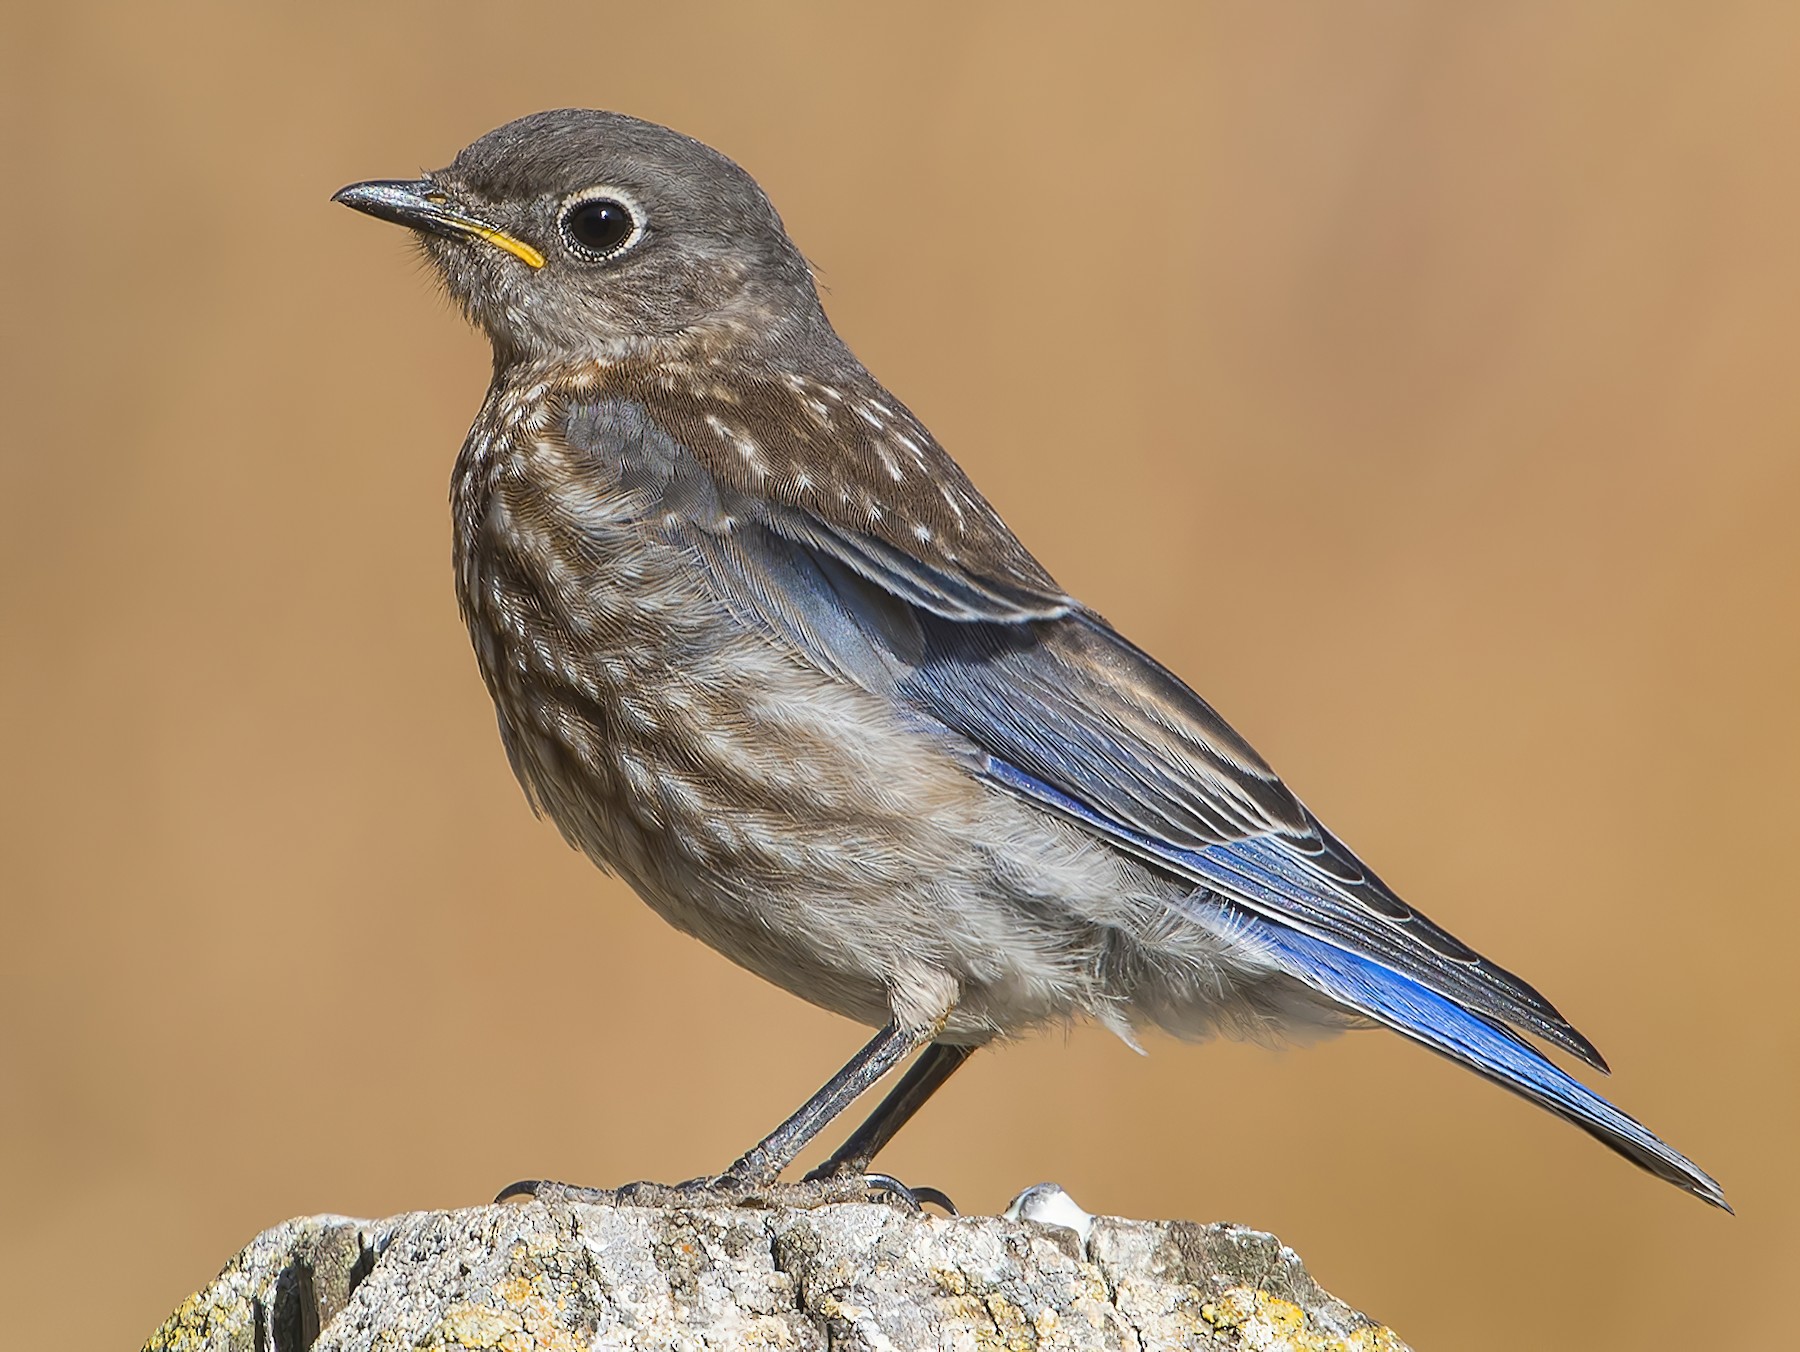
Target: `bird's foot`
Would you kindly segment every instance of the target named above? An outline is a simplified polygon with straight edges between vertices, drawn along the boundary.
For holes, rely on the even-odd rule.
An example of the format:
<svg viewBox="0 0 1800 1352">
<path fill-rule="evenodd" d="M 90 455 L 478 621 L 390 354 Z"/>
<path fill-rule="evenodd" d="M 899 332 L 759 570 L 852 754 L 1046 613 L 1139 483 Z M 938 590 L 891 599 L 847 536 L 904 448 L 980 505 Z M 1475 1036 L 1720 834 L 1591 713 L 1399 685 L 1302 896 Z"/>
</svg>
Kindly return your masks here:
<svg viewBox="0 0 1800 1352">
<path fill-rule="evenodd" d="M 952 1218 L 962 1214 L 945 1192 L 935 1187 L 908 1185 L 891 1175 L 867 1171 L 867 1157 L 854 1158 L 841 1166 L 829 1161 L 805 1175 L 801 1186 L 822 1185 L 860 1181 L 872 1191 L 879 1191 L 912 1211 L 922 1211 L 927 1204 L 936 1206 Z"/>
<path fill-rule="evenodd" d="M 913 1212 L 922 1211 L 926 1203 L 937 1205 L 953 1216 L 958 1213 L 948 1197 L 935 1188 L 912 1189 L 885 1174 L 838 1174 L 790 1183 L 746 1178 L 729 1173 L 672 1184 L 641 1181 L 606 1190 L 546 1180 L 522 1180 L 499 1192 L 496 1202 L 532 1197 L 543 1201 L 608 1206 L 684 1208 L 743 1207 L 766 1209 L 808 1209 L 841 1202 L 886 1201 Z"/>
</svg>

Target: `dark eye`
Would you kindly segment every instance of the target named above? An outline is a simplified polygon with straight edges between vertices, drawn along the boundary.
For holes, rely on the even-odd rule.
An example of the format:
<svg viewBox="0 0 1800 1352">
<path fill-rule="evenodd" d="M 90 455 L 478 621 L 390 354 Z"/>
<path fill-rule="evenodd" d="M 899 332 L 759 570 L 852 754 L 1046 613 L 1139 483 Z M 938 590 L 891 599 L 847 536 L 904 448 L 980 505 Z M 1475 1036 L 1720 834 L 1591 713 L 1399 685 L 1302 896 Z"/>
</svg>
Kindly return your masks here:
<svg viewBox="0 0 1800 1352">
<path fill-rule="evenodd" d="M 617 251 L 629 242 L 637 231 L 637 223 L 629 209 L 620 201 L 604 196 L 579 202 L 566 209 L 563 218 L 563 228 L 568 238 L 580 251 L 603 258 Z"/>
</svg>

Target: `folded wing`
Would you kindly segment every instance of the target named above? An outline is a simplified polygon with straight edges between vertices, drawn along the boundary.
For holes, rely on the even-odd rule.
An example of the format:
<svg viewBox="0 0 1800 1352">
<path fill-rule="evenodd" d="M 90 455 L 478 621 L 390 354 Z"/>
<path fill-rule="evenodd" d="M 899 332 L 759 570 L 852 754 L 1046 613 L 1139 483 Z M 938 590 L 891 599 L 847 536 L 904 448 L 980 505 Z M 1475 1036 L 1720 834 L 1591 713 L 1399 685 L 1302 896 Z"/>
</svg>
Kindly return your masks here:
<svg viewBox="0 0 1800 1352">
<path fill-rule="evenodd" d="M 908 549 L 890 514 L 883 534 L 827 506 L 836 500 L 812 475 L 763 478 L 756 493 L 745 488 L 730 436 L 700 437 L 692 420 L 645 403 L 614 400 L 571 409 L 567 425 L 571 446 L 602 458 L 621 488 L 656 502 L 660 526 L 696 554 L 719 592 L 746 620 L 779 634 L 823 668 L 908 706 L 976 747 L 975 773 L 1086 826 L 1142 859 L 1269 920 L 1371 959 L 1435 993 L 1539 1036 L 1604 1069 L 1597 1051 L 1530 985 L 1473 951 L 1403 901 L 1316 820 L 1249 745 L 1195 691 L 1059 590 L 983 503 L 968 508 L 986 530 L 972 557 L 1000 560 L 989 570 L 963 563 L 944 547 Z M 974 493 L 952 465 L 958 492 Z M 948 467 L 948 458 L 928 439 L 923 444 Z"/>
</svg>

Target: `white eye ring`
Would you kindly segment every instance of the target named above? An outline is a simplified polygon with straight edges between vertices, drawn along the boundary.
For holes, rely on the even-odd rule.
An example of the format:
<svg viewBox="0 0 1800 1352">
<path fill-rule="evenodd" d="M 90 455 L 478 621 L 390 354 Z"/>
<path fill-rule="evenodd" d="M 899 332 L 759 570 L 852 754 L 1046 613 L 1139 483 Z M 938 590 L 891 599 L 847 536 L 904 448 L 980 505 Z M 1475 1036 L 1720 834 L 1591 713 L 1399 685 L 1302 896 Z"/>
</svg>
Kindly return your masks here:
<svg viewBox="0 0 1800 1352">
<path fill-rule="evenodd" d="M 558 211 L 559 229 L 571 251 L 589 261 L 602 261 L 616 256 L 635 246 L 645 234 L 645 215 L 634 199 L 620 189 L 602 186 L 585 190 L 564 200 Z"/>
</svg>

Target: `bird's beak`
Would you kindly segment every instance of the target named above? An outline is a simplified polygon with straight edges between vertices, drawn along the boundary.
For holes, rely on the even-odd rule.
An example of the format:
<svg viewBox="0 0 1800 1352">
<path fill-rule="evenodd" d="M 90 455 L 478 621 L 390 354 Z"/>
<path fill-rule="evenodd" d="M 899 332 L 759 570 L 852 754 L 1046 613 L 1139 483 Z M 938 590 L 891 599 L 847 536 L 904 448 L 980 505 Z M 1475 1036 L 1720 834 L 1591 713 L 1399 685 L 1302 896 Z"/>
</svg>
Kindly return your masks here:
<svg viewBox="0 0 1800 1352">
<path fill-rule="evenodd" d="M 414 181 L 369 181 L 350 185 L 334 193 L 332 200 L 372 216 L 412 228 L 449 237 L 475 237 L 514 256 L 534 270 L 545 266 L 545 256 L 532 246 L 455 208 L 446 193 L 428 178 Z"/>
</svg>

